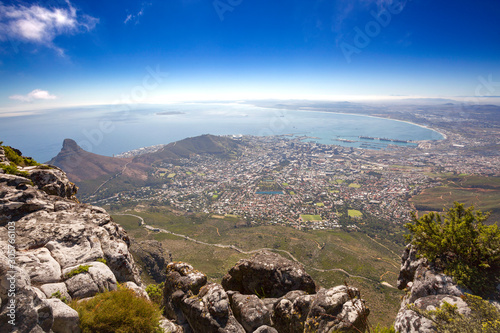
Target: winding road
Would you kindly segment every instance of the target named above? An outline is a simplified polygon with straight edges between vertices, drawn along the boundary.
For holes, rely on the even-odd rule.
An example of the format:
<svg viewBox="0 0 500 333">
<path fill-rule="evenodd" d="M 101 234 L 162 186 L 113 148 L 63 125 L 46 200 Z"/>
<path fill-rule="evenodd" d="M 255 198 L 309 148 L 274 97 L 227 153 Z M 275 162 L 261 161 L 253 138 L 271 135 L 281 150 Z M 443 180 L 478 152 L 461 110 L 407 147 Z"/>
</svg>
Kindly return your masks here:
<svg viewBox="0 0 500 333">
<path fill-rule="evenodd" d="M 279 252 L 284 253 L 290 257 L 294 261 L 298 263 L 307 268 L 320 272 L 340 272 L 346 275 L 351 278 L 357 278 L 366 280 L 372 282 L 378 283 L 389 287 L 396 288 L 386 282 L 383 282 L 373 279 L 362 276 L 352 274 L 343 269 L 338 268 L 328 269 L 320 269 L 312 266 L 308 266 L 302 263 L 289 252 L 285 250 L 274 249 L 270 248 L 262 248 L 254 250 L 249 251 L 245 251 L 239 248 L 234 245 L 216 244 L 209 243 L 197 240 L 188 236 L 172 232 L 165 229 L 161 228 L 154 227 L 146 224 L 143 218 L 137 215 L 125 213 L 112 215 L 121 215 L 132 216 L 137 218 L 141 220 L 141 225 L 148 230 L 154 232 L 158 232 L 170 234 L 201 245 L 209 246 L 227 249 L 230 249 L 243 254 L 253 254 L 265 250 L 273 252 Z"/>
</svg>

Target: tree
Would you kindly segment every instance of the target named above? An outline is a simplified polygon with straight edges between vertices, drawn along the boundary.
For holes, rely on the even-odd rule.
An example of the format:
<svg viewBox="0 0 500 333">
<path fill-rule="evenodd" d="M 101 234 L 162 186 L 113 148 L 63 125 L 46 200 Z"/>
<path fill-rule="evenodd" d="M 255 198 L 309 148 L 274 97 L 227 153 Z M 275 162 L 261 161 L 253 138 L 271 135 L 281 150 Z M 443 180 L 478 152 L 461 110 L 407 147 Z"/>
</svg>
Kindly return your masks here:
<svg viewBox="0 0 500 333">
<path fill-rule="evenodd" d="M 419 254 L 429 260 L 436 268 L 453 277 L 458 284 L 468 288 L 475 293 L 484 296 L 492 297 L 496 286 L 500 281 L 498 274 L 500 267 L 500 230 L 496 224 L 488 226 L 482 223 L 488 218 L 490 214 L 484 214 L 472 206 L 466 209 L 463 204 L 455 202 L 453 207 L 448 210 L 443 216 L 432 212 L 419 218 L 413 213 L 413 223 L 409 223 L 405 226 L 411 233 L 405 237 L 416 247 Z"/>
</svg>

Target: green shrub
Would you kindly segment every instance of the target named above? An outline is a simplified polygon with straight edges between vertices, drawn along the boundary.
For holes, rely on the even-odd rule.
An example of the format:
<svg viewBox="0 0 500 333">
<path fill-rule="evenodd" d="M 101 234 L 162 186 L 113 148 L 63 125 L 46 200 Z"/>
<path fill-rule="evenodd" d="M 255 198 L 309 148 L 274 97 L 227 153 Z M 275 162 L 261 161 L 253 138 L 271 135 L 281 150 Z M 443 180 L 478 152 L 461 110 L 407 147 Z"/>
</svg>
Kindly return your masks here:
<svg viewBox="0 0 500 333">
<path fill-rule="evenodd" d="M 473 206 L 465 209 L 463 204 L 455 202 L 454 206 L 443 216 L 433 213 L 429 213 L 418 219 L 413 215 L 413 222 L 406 225 L 410 232 L 406 237 L 416 248 L 419 254 L 427 259 L 446 274 L 452 276 L 458 284 L 467 287 L 476 294 L 484 296 L 489 296 L 495 292 L 495 287 L 500 281 L 498 273 L 500 269 L 500 231 L 496 224 L 489 226 L 483 224 L 489 215 L 484 215 L 479 211 L 475 211 Z"/>
<path fill-rule="evenodd" d="M 0 164 L 0 169 L 4 170 L 6 172 L 4 173 L 10 174 L 22 176 L 26 178 L 29 178 L 29 176 L 28 172 L 24 171 L 20 171 L 15 164 L 11 162 L 10 165 L 8 165 Z"/>
<path fill-rule="evenodd" d="M 64 295 L 63 297 L 61 293 L 59 290 L 53 293 L 52 294 L 50 298 L 57 298 L 61 300 L 62 302 L 67 303 L 68 301 L 66 297 Z"/>
<path fill-rule="evenodd" d="M 107 265 L 107 260 L 104 258 L 99 258 L 95 260 L 98 262 L 99 262 L 103 263 Z"/>
<path fill-rule="evenodd" d="M 99 332 L 100 333 L 133 333 L 137 332 L 146 333 L 156 333 L 162 332 L 159 326 L 159 322 L 161 318 L 161 313 L 159 307 L 153 303 L 141 297 L 135 295 L 133 291 L 126 288 L 118 288 L 120 290 L 102 293 L 87 301 L 78 302 L 74 301 L 70 304 L 78 313 L 80 318 L 80 327 L 83 333 Z"/>
<path fill-rule="evenodd" d="M 66 278 L 70 278 L 76 275 L 81 273 L 85 273 L 88 272 L 90 266 L 92 265 L 79 265 L 78 267 L 72 270 L 68 273 L 66 274 Z"/>
<path fill-rule="evenodd" d="M 31 158 L 21 156 L 16 150 L 9 146 L 3 146 L 5 153 L 5 155 L 9 161 L 15 164 L 15 165 L 24 167 L 27 166 L 33 166 L 40 165 L 40 164 Z"/>
<path fill-rule="evenodd" d="M 146 291 L 150 299 L 156 304 L 160 306 L 162 306 L 163 298 L 163 294 L 164 284 L 163 282 L 159 284 L 151 284 L 146 287 Z"/>
<path fill-rule="evenodd" d="M 438 309 L 430 311 L 424 311 L 419 309 L 414 306 L 409 307 L 420 315 L 432 321 L 436 328 L 437 332 L 456 333 L 495 333 L 500 332 L 500 312 L 491 304 L 480 297 L 467 294 L 461 297 L 468 305 L 471 311 L 469 315 L 462 315 L 457 311 L 457 307 L 446 302 Z"/>
</svg>

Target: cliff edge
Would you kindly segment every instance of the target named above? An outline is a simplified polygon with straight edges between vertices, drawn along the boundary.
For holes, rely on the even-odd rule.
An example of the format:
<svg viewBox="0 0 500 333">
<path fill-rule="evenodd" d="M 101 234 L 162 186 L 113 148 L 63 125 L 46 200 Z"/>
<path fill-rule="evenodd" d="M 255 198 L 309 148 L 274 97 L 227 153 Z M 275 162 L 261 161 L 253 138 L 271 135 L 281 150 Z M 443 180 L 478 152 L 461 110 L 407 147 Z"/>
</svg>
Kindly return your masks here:
<svg viewBox="0 0 500 333">
<path fill-rule="evenodd" d="M 137 268 L 128 249 L 129 239 L 123 228 L 112 221 L 110 216 L 104 209 L 80 203 L 75 199 L 76 187 L 59 168 L 44 165 L 19 168 L 21 175 L 8 174 L 0 168 L 0 332 L 79 332 L 79 324 L 78 313 L 62 301 L 74 298 L 86 298 L 107 290 L 116 290 L 118 281 L 136 287 L 142 285 Z M 0 149 L 0 161 L 7 162 L 4 149 Z"/>
</svg>

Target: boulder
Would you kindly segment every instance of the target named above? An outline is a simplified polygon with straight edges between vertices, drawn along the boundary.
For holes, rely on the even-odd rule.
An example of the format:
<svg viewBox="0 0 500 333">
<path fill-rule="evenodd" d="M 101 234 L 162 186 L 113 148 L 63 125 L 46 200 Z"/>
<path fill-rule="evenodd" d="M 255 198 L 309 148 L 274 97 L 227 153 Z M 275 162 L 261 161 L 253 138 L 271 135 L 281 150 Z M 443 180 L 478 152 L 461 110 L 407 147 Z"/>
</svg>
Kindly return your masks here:
<svg viewBox="0 0 500 333">
<path fill-rule="evenodd" d="M 30 178 L 37 187 L 48 194 L 70 199 L 76 200 L 75 195 L 77 191 L 77 187 L 74 183 L 70 182 L 65 173 L 61 169 L 51 165 L 49 169 L 47 166 L 42 166 L 28 171 Z"/>
<path fill-rule="evenodd" d="M 61 268 L 59 264 L 51 255 L 50 251 L 47 248 L 43 247 L 42 248 L 18 253 L 16 257 L 16 263 L 22 267 L 29 275 L 32 283 L 49 283 L 61 281 Z"/>
<path fill-rule="evenodd" d="M 72 277 L 65 281 L 67 288 L 68 292 L 72 298 L 82 299 L 95 296 L 99 292 L 99 288 L 92 278 L 88 273 L 81 273 Z"/>
<path fill-rule="evenodd" d="M 243 295 L 238 292 L 230 291 L 227 293 L 229 297 L 232 311 L 235 317 L 245 330 L 247 332 L 253 332 L 258 328 L 264 325 L 271 325 L 271 316 L 272 312 L 266 306 L 262 300 L 255 295 Z"/>
<path fill-rule="evenodd" d="M 254 333 L 279 333 L 275 328 L 265 325 L 263 325 L 254 331 Z"/>
<path fill-rule="evenodd" d="M 421 266 L 415 271 L 415 278 L 411 286 L 409 295 L 405 297 L 404 302 L 407 304 L 415 302 L 419 298 L 431 295 L 441 295 L 460 296 L 467 292 L 468 293 L 472 293 L 471 291 L 457 285 L 450 276 L 437 272 L 433 268 Z"/>
<path fill-rule="evenodd" d="M 275 304 L 273 311 L 273 326 L 280 332 L 285 332 L 296 333 L 304 331 L 304 325 L 311 307 L 315 295 L 309 295 L 302 291 L 293 291 L 288 293 Z"/>
<path fill-rule="evenodd" d="M 181 304 L 181 309 L 191 328 L 194 332 L 207 333 L 244 333 L 245 331 L 241 325 L 235 318 L 231 310 L 229 299 L 227 294 L 220 284 L 211 283 L 201 288 L 198 296 L 185 297 Z"/>
<path fill-rule="evenodd" d="M 165 315 L 170 319 L 175 320 L 178 324 L 182 326 L 187 324 L 187 321 L 180 307 L 185 297 L 187 297 L 198 294 L 199 290 L 207 283 L 207 277 L 202 273 L 194 269 L 191 265 L 180 262 L 174 262 L 167 265 L 166 275 L 166 279 L 164 283 L 164 293 L 163 302 Z"/>
<path fill-rule="evenodd" d="M 467 293 L 471 293 L 471 291 L 457 285 L 453 280 L 453 278 L 439 271 L 425 259 L 418 258 L 415 248 L 408 244 L 403 254 L 400 274 L 398 280 L 398 289 L 407 289 L 407 294 L 403 299 L 394 324 L 396 331 L 406 333 L 415 332 L 421 332 L 425 333 L 436 332 L 436 329 L 432 321 L 422 316 L 411 309 L 412 306 L 425 311 L 438 309 L 445 301 L 451 304 L 456 304 L 461 314 L 468 314 L 470 310 L 467 305 L 460 297 Z"/>
<path fill-rule="evenodd" d="M 52 255 L 60 264 L 62 268 L 70 267 L 82 262 L 94 261 L 100 258 L 104 258 L 104 254 L 102 250 L 100 241 L 97 236 L 93 236 L 89 237 L 81 238 L 77 241 L 50 241 L 44 246 L 49 250 Z"/>
<path fill-rule="evenodd" d="M 160 320 L 160 328 L 162 329 L 163 333 L 184 333 L 184 332 L 181 327 L 177 325 L 173 322 L 167 319 L 164 318 Z"/>
<path fill-rule="evenodd" d="M 117 290 L 117 282 L 115 277 L 107 265 L 100 262 L 92 262 L 86 263 L 77 266 L 69 267 L 63 270 L 63 276 L 68 276 L 66 275 L 81 266 L 88 266 L 88 272 L 80 273 L 69 278 L 65 281 L 69 294 L 74 298 L 85 298 L 94 296 L 96 293 L 101 292 Z"/>
<path fill-rule="evenodd" d="M 357 332 L 364 332 L 367 326 L 367 319 L 369 312 L 365 305 L 363 300 L 359 299 L 360 295 L 359 290 L 352 287 L 338 286 L 330 289 L 321 289 L 316 296 L 312 304 L 305 324 L 305 328 L 311 331 L 317 331 L 318 333 L 334 331 Z"/>
<path fill-rule="evenodd" d="M 70 303 L 72 299 L 68 292 L 66 285 L 63 281 L 59 283 L 51 283 L 40 286 L 40 290 L 43 292 L 47 299 L 48 298 L 54 298 L 52 297 L 60 298 L 55 296 L 54 295 L 54 294 L 59 295 L 61 300 L 65 300 Z"/>
<path fill-rule="evenodd" d="M 394 326 L 397 332 L 406 333 L 431 333 L 436 332 L 436 328 L 431 320 L 423 317 L 408 307 L 402 307 L 397 315 Z M 459 313 L 466 315 L 470 313 L 470 309 L 465 301 L 459 297 L 444 295 L 434 295 L 422 297 L 416 300 L 413 305 L 420 310 L 429 311 L 435 310 L 442 306 L 446 302 L 456 306 Z"/>
<path fill-rule="evenodd" d="M 137 296 L 145 298 L 149 300 L 150 299 L 145 289 L 144 289 L 140 287 L 136 284 L 134 282 L 128 281 L 123 284 L 123 286 L 127 288 L 132 290 Z"/>
<path fill-rule="evenodd" d="M 79 317 L 78 312 L 70 307 L 59 299 L 48 299 L 46 301 L 52 309 L 53 317 L 53 324 L 51 329 L 55 333 L 77 333 L 81 332 L 79 327 L 80 321 Z"/>
<path fill-rule="evenodd" d="M 0 296 L 2 307 L 0 310 L 0 333 L 12 332 L 14 328 L 13 323 L 15 324 L 15 328 L 20 332 L 36 332 L 49 331 L 53 324 L 53 314 L 52 309 L 46 301 L 38 297 L 37 293 L 31 285 L 28 273 L 19 267 L 15 266 L 11 267 L 6 256 L 0 253 Z M 8 308 L 12 301 L 15 300 L 15 309 Z M 15 288 L 15 298 L 9 296 L 12 292 Z"/>
<path fill-rule="evenodd" d="M 301 264 L 288 260 L 277 254 L 267 251 L 263 251 L 256 254 L 251 259 L 241 259 L 223 278 L 222 285 L 226 291 L 232 290 L 240 292 L 242 294 L 255 294 L 261 297 L 281 297 L 290 291 L 295 290 L 302 290 L 308 293 L 315 293 L 316 289 L 315 283 L 311 277 L 305 270 Z"/>
</svg>

